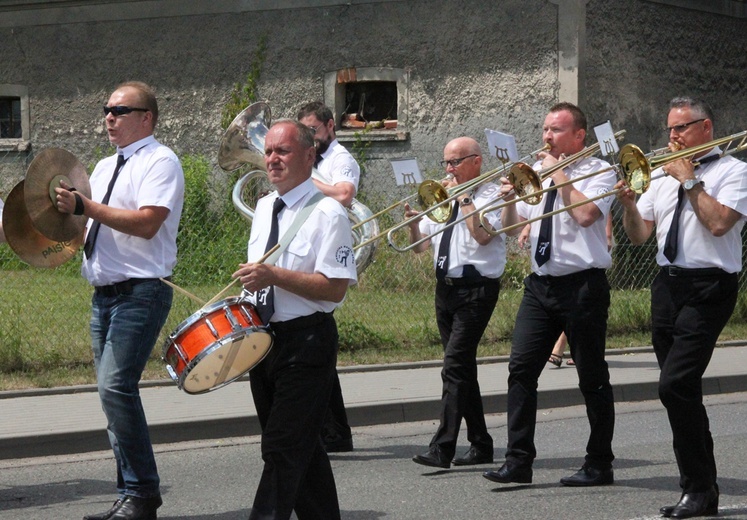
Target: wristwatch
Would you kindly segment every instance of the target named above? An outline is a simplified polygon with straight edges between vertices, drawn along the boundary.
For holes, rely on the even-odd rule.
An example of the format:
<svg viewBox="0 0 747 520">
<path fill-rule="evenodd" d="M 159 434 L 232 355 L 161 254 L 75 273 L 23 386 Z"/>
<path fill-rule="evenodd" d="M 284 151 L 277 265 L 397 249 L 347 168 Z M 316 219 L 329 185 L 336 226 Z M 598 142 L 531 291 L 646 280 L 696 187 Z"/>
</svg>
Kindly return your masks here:
<svg viewBox="0 0 747 520">
<path fill-rule="evenodd" d="M 460 206 L 467 206 L 471 204 L 472 204 L 472 199 L 468 196 L 464 198 L 463 198 L 460 203 Z"/>
<path fill-rule="evenodd" d="M 703 184 L 703 182 L 696 179 L 687 179 L 683 184 L 683 186 L 684 190 L 688 191 L 695 187 L 698 184 Z"/>
</svg>

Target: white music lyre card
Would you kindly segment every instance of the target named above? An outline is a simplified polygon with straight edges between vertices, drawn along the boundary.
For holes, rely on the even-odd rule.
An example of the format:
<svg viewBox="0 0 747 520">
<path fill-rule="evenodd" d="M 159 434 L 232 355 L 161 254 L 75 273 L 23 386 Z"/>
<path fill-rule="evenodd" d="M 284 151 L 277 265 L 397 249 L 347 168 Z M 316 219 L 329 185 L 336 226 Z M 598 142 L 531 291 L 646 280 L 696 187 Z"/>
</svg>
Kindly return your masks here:
<svg viewBox="0 0 747 520">
<path fill-rule="evenodd" d="M 398 159 L 391 159 L 390 161 L 395 175 L 396 185 L 416 185 L 424 181 L 423 180 L 417 162 L 416 158 L 402 158 Z"/>
<path fill-rule="evenodd" d="M 489 129 L 485 129 L 485 134 L 487 139 L 489 155 L 493 156 L 505 163 L 511 162 L 515 162 L 519 160 L 515 139 L 512 135 Z"/>
<path fill-rule="evenodd" d="M 594 127 L 594 131 L 598 142 L 600 145 L 600 152 L 605 156 L 619 153 L 619 148 L 616 137 L 615 138 L 613 129 L 609 120 Z"/>
</svg>

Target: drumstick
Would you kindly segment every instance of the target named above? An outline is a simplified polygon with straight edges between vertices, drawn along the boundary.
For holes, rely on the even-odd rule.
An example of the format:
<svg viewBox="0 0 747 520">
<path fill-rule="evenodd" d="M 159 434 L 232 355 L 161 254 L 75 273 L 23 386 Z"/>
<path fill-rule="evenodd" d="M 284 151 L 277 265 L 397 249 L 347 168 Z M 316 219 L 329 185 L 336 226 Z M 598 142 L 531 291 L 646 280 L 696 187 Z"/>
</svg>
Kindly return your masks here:
<svg viewBox="0 0 747 520">
<path fill-rule="evenodd" d="M 175 284 L 164 278 L 160 278 L 161 281 L 171 287 L 175 290 L 181 293 L 190 298 L 201 305 L 205 304 L 203 300 Z"/>
<path fill-rule="evenodd" d="M 206 307 L 211 304 L 218 300 L 240 280 L 240 278 L 235 278 L 232 282 L 223 289 L 210 300 L 206 303 L 205 303 L 203 307 Z M 276 244 L 261 257 L 256 263 L 261 264 L 265 262 L 269 256 L 273 253 L 279 248 L 279 244 Z"/>
</svg>

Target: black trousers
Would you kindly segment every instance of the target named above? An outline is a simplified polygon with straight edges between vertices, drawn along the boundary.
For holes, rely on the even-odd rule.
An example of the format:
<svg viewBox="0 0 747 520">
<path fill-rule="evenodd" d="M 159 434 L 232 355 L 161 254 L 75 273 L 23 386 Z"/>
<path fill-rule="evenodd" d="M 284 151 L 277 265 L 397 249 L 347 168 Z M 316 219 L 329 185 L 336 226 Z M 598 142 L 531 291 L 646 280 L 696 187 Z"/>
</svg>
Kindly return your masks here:
<svg viewBox="0 0 747 520">
<path fill-rule="evenodd" d="M 328 456 L 323 448 L 320 435 L 325 414 L 327 409 L 335 371 L 338 343 L 337 326 L 331 314 L 318 313 L 311 316 L 272 325 L 275 335 L 275 343 L 265 359 L 250 372 L 250 384 L 262 431 L 261 449 L 264 467 L 249 518 L 253 520 L 288 520 L 294 509 L 299 520 L 339 520 L 340 513 L 335 482 Z"/>
<path fill-rule="evenodd" d="M 339 378 L 337 371 L 335 371 L 329 406 L 326 414 L 322 432 L 322 439 L 324 443 L 331 443 L 338 441 L 352 438 L 352 432 L 348 420 Z"/>
<path fill-rule="evenodd" d="M 614 429 L 614 402 L 608 367 L 605 358 L 605 343 L 610 295 L 605 270 L 591 269 L 560 277 L 530 275 L 524 280 L 525 290 L 517 315 L 509 364 L 507 407 L 508 411 L 508 447 L 505 459 L 516 464 L 531 465 L 536 457 L 534 440 L 536 423 L 538 379 L 561 332 L 566 333 L 579 378 L 579 387 L 584 397 L 591 433 L 587 442 L 585 464 L 600 470 L 609 469 L 614 458 L 611 446 Z"/>
<path fill-rule="evenodd" d="M 489 321 L 497 301 L 501 282 L 496 279 L 483 281 L 476 285 L 460 286 L 450 286 L 443 282 L 437 282 L 435 302 L 437 322 L 444 350 L 444 362 L 441 374 L 443 383 L 440 420 L 439 427 L 430 444 L 438 445 L 444 454 L 453 459 L 462 418 L 466 421 L 469 442 L 472 446 L 493 453 L 493 440 L 487 430 L 478 380 L 476 356 L 478 344 Z"/>
<path fill-rule="evenodd" d="M 717 473 L 709 421 L 703 402 L 702 377 L 710 361 L 717 339 L 735 308 L 738 290 L 738 274 L 699 275 L 696 270 L 680 271 L 680 276 L 671 276 L 663 269 L 654 280 L 651 291 L 652 341 L 660 368 L 659 395 L 662 403 L 666 408 L 673 436 L 673 446 L 680 473 L 680 485 L 686 493 L 708 491 L 716 483 Z"/>
</svg>

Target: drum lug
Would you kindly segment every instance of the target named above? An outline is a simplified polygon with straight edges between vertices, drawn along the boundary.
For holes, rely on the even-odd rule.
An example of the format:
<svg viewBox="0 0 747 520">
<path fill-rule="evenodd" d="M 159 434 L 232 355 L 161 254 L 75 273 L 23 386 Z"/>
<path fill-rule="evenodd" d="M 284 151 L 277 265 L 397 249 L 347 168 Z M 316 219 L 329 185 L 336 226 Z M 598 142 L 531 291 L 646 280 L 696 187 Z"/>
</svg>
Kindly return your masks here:
<svg viewBox="0 0 747 520">
<path fill-rule="evenodd" d="M 255 322 L 250 312 L 242 305 L 240 305 L 239 308 L 242 315 L 246 318 L 248 323 L 253 327 L 257 327 L 259 324 L 255 323 Z"/>
<path fill-rule="evenodd" d="M 224 311 L 226 318 L 230 324 L 233 331 L 237 331 L 244 328 L 238 321 L 230 308 L 225 308 Z"/>
<path fill-rule="evenodd" d="M 219 333 L 210 320 L 210 319 L 206 318 L 205 321 L 206 326 L 208 327 L 210 331 L 217 340 L 221 337 Z"/>
</svg>

